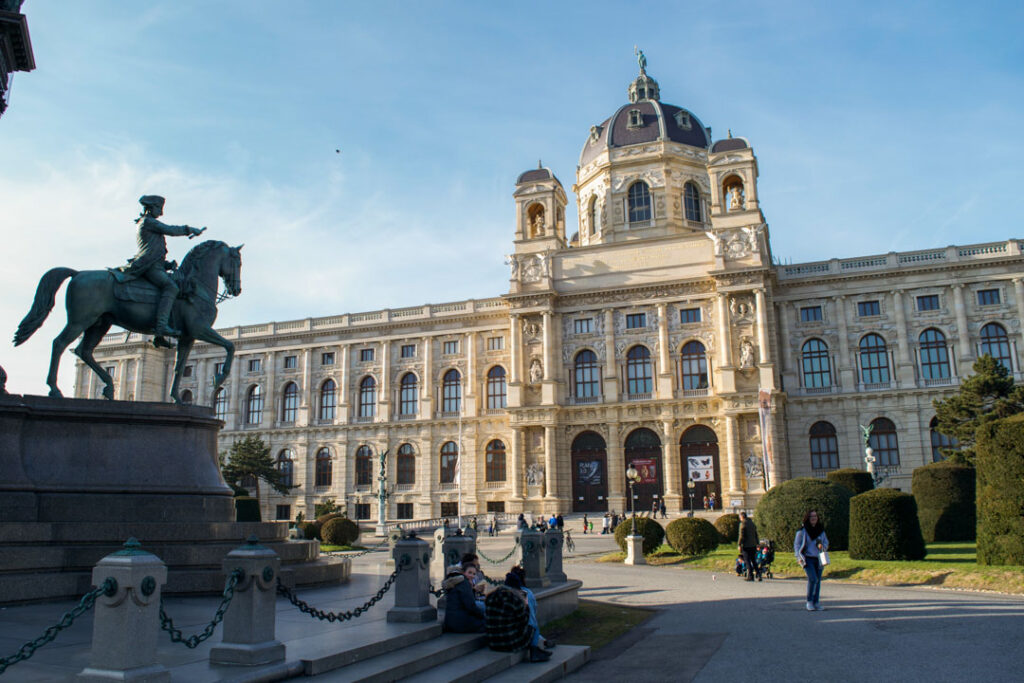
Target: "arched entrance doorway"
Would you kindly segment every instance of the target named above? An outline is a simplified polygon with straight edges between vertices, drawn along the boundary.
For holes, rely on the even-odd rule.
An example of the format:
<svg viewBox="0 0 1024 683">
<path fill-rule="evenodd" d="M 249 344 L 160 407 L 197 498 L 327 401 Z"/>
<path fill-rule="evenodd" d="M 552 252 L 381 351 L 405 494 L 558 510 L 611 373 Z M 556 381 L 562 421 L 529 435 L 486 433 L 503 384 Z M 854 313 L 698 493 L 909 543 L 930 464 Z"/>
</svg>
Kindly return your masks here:
<svg viewBox="0 0 1024 683">
<path fill-rule="evenodd" d="M 600 435 L 592 431 L 584 431 L 572 441 L 571 450 L 573 481 L 573 512 L 603 512 L 608 510 L 607 495 L 608 495 L 606 442 Z"/>
<path fill-rule="evenodd" d="M 663 492 L 661 441 L 657 434 L 649 429 L 639 428 L 630 433 L 625 440 L 624 449 L 626 469 L 632 464 L 640 474 L 640 482 L 635 485 L 634 490 L 635 498 L 633 503 L 637 512 L 650 511 L 655 499 L 660 502 Z M 626 487 L 628 492 L 628 481 Z"/>
<path fill-rule="evenodd" d="M 690 509 L 688 481 L 693 480 L 695 484 L 693 492 L 693 508 L 703 509 L 703 498 L 714 492 L 716 501 L 716 509 L 722 509 L 721 480 L 721 472 L 717 437 L 712 429 L 702 425 L 696 425 L 686 430 L 680 440 L 680 451 L 682 467 L 682 482 L 686 508 Z"/>
</svg>

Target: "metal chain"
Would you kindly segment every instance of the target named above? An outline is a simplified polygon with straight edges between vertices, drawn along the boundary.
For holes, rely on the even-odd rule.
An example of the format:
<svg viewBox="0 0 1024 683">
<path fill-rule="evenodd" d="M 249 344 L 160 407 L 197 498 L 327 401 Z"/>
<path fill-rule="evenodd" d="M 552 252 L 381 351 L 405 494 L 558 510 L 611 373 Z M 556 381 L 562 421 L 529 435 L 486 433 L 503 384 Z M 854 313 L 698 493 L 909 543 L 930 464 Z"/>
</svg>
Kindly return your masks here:
<svg viewBox="0 0 1024 683">
<path fill-rule="evenodd" d="M 279 578 L 277 585 L 277 593 L 285 597 L 302 612 L 322 621 L 327 621 L 333 623 L 337 621 L 347 621 L 358 617 L 369 610 L 382 599 L 391 587 L 402 568 L 398 568 L 390 575 L 381 588 L 367 603 L 350 611 L 338 612 L 326 612 L 318 609 L 301 600 L 288 588 L 281 583 Z"/>
<path fill-rule="evenodd" d="M 181 643 L 190 649 L 194 649 L 213 634 L 218 624 L 222 621 L 230 603 L 233 598 L 236 584 L 244 577 L 244 572 L 240 569 L 235 569 L 229 576 L 222 594 L 222 600 L 215 613 L 214 617 L 201 633 L 183 639 L 181 630 L 176 628 L 172 620 L 165 612 L 162 596 L 160 604 L 159 614 L 161 629 L 169 633 L 171 641 L 175 643 Z"/>
<path fill-rule="evenodd" d="M 389 543 L 390 539 L 386 538 L 376 545 L 372 547 L 363 550 L 357 553 L 351 554 L 345 554 L 341 556 L 351 559 L 359 558 L 371 552 L 378 550 L 384 546 Z"/>
<path fill-rule="evenodd" d="M 107 578 L 102 585 L 87 593 L 81 598 L 77 606 L 62 616 L 58 623 L 50 627 L 39 637 L 32 641 L 26 643 L 12 656 L 0 659 L 0 674 L 4 673 L 8 667 L 31 658 L 37 649 L 53 641 L 60 632 L 70 627 L 76 618 L 89 610 L 94 606 L 96 598 L 103 594 L 112 595 L 116 592 L 117 584 L 113 578 Z"/>
<path fill-rule="evenodd" d="M 517 547 L 519 546 L 519 539 L 516 539 L 512 548 L 504 557 L 498 560 L 495 560 L 486 556 L 482 550 L 478 546 L 477 550 L 477 554 L 483 559 L 492 564 L 497 565 L 501 564 L 510 559 L 515 552 Z"/>
<path fill-rule="evenodd" d="M 428 592 L 438 598 L 442 597 L 447 591 L 443 588 L 435 590 L 432 584 L 428 584 Z"/>
</svg>

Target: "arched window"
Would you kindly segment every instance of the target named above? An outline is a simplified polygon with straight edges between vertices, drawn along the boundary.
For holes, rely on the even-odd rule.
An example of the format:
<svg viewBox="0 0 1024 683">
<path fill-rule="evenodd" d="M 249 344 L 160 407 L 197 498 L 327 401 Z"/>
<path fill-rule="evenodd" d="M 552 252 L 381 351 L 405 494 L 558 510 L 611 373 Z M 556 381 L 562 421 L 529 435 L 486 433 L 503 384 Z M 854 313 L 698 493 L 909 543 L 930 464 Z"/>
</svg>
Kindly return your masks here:
<svg viewBox="0 0 1024 683">
<path fill-rule="evenodd" d="M 684 391 L 702 389 L 706 389 L 708 385 L 707 358 L 704 345 L 697 341 L 690 341 L 683 346 L 681 352 L 681 373 L 682 387 Z"/>
<path fill-rule="evenodd" d="M 920 351 L 920 359 L 922 375 L 925 380 L 945 379 L 950 377 L 950 369 L 949 356 L 945 337 L 938 329 L 930 328 L 922 332 L 919 337 Z"/>
<path fill-rule="evenodd" d="M 264 400 L 262 390 L 260 385 L 253 385 L 249 390 L 247 396 L 245 419 L 245 423 L 251 425 L 256 425 L 261 424 Z"/>
<path fill-rule="evenodd" d="M 938 432 L 938 421 L 937 417 L 933 417 L 929 424 L 933 462 L 938 462 L 943 461 L 946 457 L 942 450 L 958 449 L 959 445 L 958 441 L 954 438 Z"/>
<path fill-rule="evenodd" d="M 648 185 L 642 181 L 638 181 L 629 187 L 627 195 L 628 197 L 628 222 L 631 224 L 639 224 L 651 221 L 651 199 Z"/>
<path fill-rule="evenodd" d="M 333 469 L 331 453 L 327 447 L 322 447 L 317 452 L 315 459 L 315 487 L 327 487 L 331 486 Z"/>
<path fill-rule="evenodd" d="M 874 333 L 869 333 L 862 338 L 859 345 L 860 350 L 861 380 L 862 384 L 873 384 L 888 383 L 890 380 L 887 349 L 885 340 L 879 335 Z"/>
<path fill-rule="evenodd" d="M 980 331 L 981 342 L 980 347 L 980 355 L 990 355 L 1008 370 L 1012 371 L 1012 367 L 1009 340 L 1006 332 L 1002 325 L 995 323 L 987 323 Z"/>
<path fill-rule="evenodd" d="M 358 446 L 355 456 L 355 482 L 357 486 L 370 486 L 372 481 L 372 452 L 369 446 L 365 445 Z"/>
<path fill-rule="evenodd" d="M 194 402 L 193 395 L 191 390 L 185 390 L 180 394 L 181 403 L 185 405 L 190 405 Z"/>
<path fill-rule="evenodd" d="M 830 361 L 827 344 L 820 339 L 814 338 L 806 341 L 801 350 L 801 358 L 804 387 L 813 389 L 831 387 L 831 374 Z"/>
<path fill-rule="evenodd" d="M 627 353 L 627 362 L 626 366 L 627 376 L 627 393 L 631 395 L 651 394 L 653 385 L 653 373 L 650 352 L 645 346 L 638 345 L 631 348 Z"/>
<path fill-rule="evenodd" d="M 285 423 L 295 423 L 299 400 L 298 389 L 297 385 L 293 382 L 289 382 L 286 386 L 283 393 L 281 420 Z"/>
<path fill-rule="evenodd" d="M 486 452 L 486 482 L 504 482 L 506 479 L 506 449 L 504 443 L 499 440 L 493 440 L 487 445 Z"/>
<path fill-rule="evenodd" d="M 281 483 L 285 486 L 290 487 L 294 485 L 294 463 L 291 451 L 286 448 L 279 453 L 276 464 L 277 469 L 281 475 Z"/>
<path fill-rule="evenodd" d="M 596 399 L 600 392 L 598 363 L 596 354 L 587 348 L 577 353 L 574 362 L 574 395 L 576 399 Z"/>
<path fill-rule="evenodd" d="M 458 466 L 458 448 L 455 442 L 449 441 L 442 445 L 440 453 L 440 483 L 444 484 L 449 483 L 455 483 Z"/>
<path fill-rule="evenodd" d="M 396 483 L 399 485 L 413 485 L 415 482 L 415 469 L 416 467 L 414 450 L 411 444 L 405 443 L 400 446 L 397 452 L 397 479 Z"/>
<path fill-rule="evenodd" d="M 684 187 L 684 203 L 686 220 L 698 222 L 702 222 L 702 216 L 699 192 L 695 184 L 691 182 L 687 182 Z"/>
<path fill-rule="evenodd" d="M 228 409 L 229 405 L 228 400 L 228 394 L 224 388 L 219 388 L 215 394 L 214 403 L 214 413 L 216 418 L 223 421 L 227 420 Z"/>
<path fill-rule="evenodd" d="M 873 455 L 876 460 L 876 464 L 880 466 L 899 466 L 900 461 L 896 428 L 892 421 L 881 416 L 872 421 L 873 428 L 869 438 L 869 445 L 873 450 Z"/>
<path fill-rule="evenodd" d="M 505 369 L 501 366 L 494 366 L 487 372 L 487 407 L 490 410 L 503 409 L 506 407 L 506 374 Z"/>
<path fill-rule="evenodd" d="M 415 415 L 418 411 L 418 381 L 417 377 L 414 373 L 410 372 L 402 376 L 400 383 L 400 401 L 399 406 L 400 414 L 406 416 Z"/>
<path fill-rule="evenodd" d="M 826 421 L 819 421 L 812 426 L 809 432 L 810 442 L 811 464 L 813 470 L 822 470 L 837 469 L 839 465 L 838 443 L 834 426 Z"/>
<path fill-rule="evenodd" d="M 371 376 L 367 376 L 360 382 L 359 403 L 359 418 L 371 418 L 375 416 L 376 408 L 376 380 Z"/>
<path fill-rule="evenodd" d="M 320 394 L 320 401 L 319 420 L 333 420 L 336 412 L 337 398 L 337 386 L 332 379 L 328 379 L 321 385 Z"/>
<path fill-rule="evenodd" d="M 599 231 L 597 201 L 597 197 L 593 197 L 589 200 L 587 214 L 588 220 L 584 230 L 584 235 L 596 236 Z"/>
<path fill-rule="evenodd" d="M 462 393 L 461 380 L 461 375 L 457 370 L 451 369 L 446 372 L 443 377 L 442 396 L 442 411 L 448 413 L 458 413 L 461 409 L 461 397 Z"/>
</svg>

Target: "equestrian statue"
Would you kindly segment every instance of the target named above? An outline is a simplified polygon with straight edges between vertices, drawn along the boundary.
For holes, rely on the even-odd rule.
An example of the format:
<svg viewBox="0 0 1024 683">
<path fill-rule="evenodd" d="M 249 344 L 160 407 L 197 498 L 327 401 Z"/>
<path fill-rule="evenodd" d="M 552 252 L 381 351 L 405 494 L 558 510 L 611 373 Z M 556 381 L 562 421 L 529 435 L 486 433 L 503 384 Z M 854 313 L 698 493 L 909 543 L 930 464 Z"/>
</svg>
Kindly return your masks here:
<svg viewBox="0 0 1024 683">
<path fill-rule="evenodd" d="M 168 262 L 165 236 L 186 236 L 190 239 L 203 233 L 207 228 L 168 225 L 158 220 L 163 213 L 165 198 L 146 194 L 139 200 L 144 209 L 137 220 L 138 252 L 124 267 L 80 272 L 62 267 L 50 269 L 40 280 L 31 309 L 19 325 L 14 338 L 15 347 L 22 344 L 41 326 L 54 306 L 56 293 L 64 280 L 70 278 L 65 298 L 67 324 L 54 340 L 47 381 L 51 397 L 63 397 L 56 383 L 61 353 L 81 334 L 82 340 L 74 351 L 104 382 L 103 396 L 112 401 L 114 397 L 113 379 L 94 358 L 93 352 L 113 324 L 132 332 L 154 335 L 154 346 L 171 347 L 169 337 L 178 338 L 175 371 L 170 396 L 177 403 L 181 403 L 178 389 L 193 343 L 198 340 L 223 347 L 227 351 L 223 369 L 213 377 L 214 393 L 219 388 L 231 371 L 235 346 L 212 328 L 217 315 L 217 303 L 240 294 L 241 249 L 213 239 L 200 243 L 189 252 L 178 269 L 174 261 Z M 224 280 L 226 292 L 218 295 L 218 277 Z"/>
</svg>

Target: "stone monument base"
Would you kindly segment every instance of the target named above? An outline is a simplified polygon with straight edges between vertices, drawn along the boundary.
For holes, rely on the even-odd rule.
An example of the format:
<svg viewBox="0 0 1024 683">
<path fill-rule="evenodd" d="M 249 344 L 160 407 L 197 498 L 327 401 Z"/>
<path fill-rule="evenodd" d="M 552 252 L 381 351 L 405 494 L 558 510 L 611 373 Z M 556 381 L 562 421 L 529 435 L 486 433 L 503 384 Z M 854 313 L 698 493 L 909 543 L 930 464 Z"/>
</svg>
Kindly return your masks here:
<svg viewBox="0 0 1024 683">
<path fill-rule="evenodd" d="M 317 585 L 348 580 L 349 561 L 338 558 L 322 558 L 316 541 L 289 541 L 287 523 L 236 523 L 232 493 L 219 474 L 216 445 L 220 423 L 207 407 L 168 404 L 0 395 L 0 604 L 77 597 L 91 589 L 91 569 L 101 558 L 119 549 L 126 539 L 133 536 L 168 565 L 169 573 L 164 593 L 219 593 L 226 582 L 221 566 L 224 557 L 253 534 L 282 558 L 281 581 L 291 585 Z"/>
</svg>

